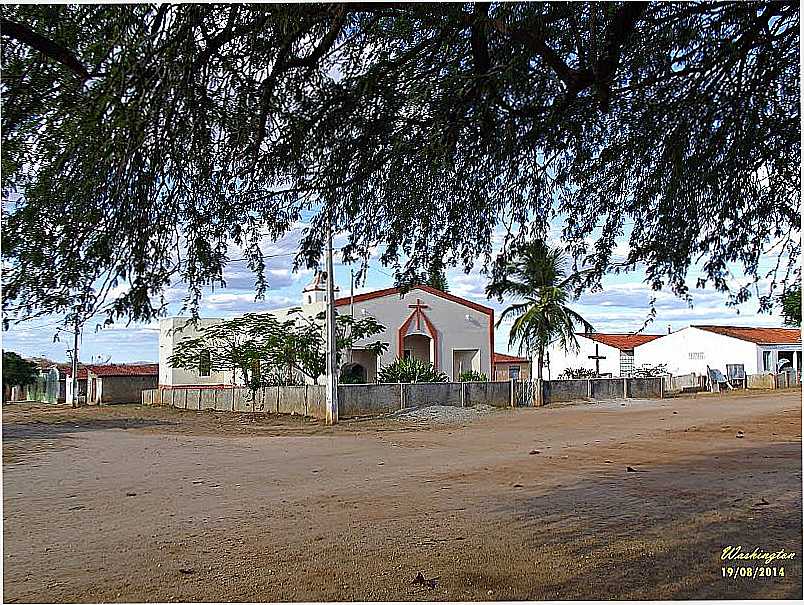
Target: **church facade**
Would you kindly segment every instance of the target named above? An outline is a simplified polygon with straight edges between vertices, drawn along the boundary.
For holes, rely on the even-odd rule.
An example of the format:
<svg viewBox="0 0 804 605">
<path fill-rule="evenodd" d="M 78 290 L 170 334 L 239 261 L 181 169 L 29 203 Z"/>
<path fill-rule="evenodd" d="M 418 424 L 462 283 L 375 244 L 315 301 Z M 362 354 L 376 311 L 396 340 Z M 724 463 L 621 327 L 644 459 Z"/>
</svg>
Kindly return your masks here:
<svg viewBox="0 0 804 605">
<path fill-rule="evenodd" d="M 493 374 L 494 312 L 490 307 L 421 284 L 403 294 L 395 287 L 335 299 L 337 314 L 351 315 L 357 319 L 373 316 L 386 330 L 362 342 L 358 341 L 352 349 L 342 354 L 341 365 L 351 364 L 368 383 L 374 382 L 381 367 L 391 364 L 397 358 L 415 358 L 432 364 L 452 380 L 457 380 L 462 371 L 475 370 L 491 378 Z M 173 317 L 160 321 L 159 362 L 159 386 L 220 386 L 238 384 L 232 372 L 210 372 L 201 367 L 195 372 L 170 367 L 168 359 L 178 341 L 198 335 L 185 318 Z M 303 289 L 301 305 L 268 312 L 283 321 L 291 311 L 299 308 L 304 315 L 312 317 L 325 310 L 326 304 L 325 274 L 317 274 L 312 283 Z M 379 358 L 364 346 L 378 340 L 389 344 L 387 351 Z M 214 324 L 218 319 L 201 319 L 201 326 Z"/>
</svg>

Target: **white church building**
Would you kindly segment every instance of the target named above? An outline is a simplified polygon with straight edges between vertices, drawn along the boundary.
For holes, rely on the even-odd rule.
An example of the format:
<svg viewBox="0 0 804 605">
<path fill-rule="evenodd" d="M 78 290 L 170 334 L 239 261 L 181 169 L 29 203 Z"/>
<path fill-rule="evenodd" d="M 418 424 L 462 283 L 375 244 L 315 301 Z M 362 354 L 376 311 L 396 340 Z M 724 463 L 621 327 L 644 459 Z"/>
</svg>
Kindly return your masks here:
<svg viewBox="0 0 804 605">
<path fill-rule="evenodd" d="M 464 298 L 420 284 L 403 295 L 398 288 L 389 288 L 335 299 L 337 314 L 351 314 L 357 319 L 370 316 L 386 328 L 385 332 L 371 337 L 366 343 L 356 342 L 354 348 L 342 355 L 342 363 L 358 363 L 365 372 L 366 382 L 374 382 L 380 368 L 399 358 L 411 357 L 431 363 L 454 381 L 462 371 L 474 370 L 493 376 L 494 316 L 493 309 Z M 171 367 L 168 362 L 176 344 L 183 339 L 197 337 L 199 333 L 188 324 L 188 318 L 174 317 L 160 320 L 159 359 L 159 386 L 218 386 L 235 384 L 233 373 L 209 371 L 202 368 L 190 371 Z M 305 316 L 314 317 L 326 309 L 326 274 L 319 273 L 303 291 L 300 305 L 266 312 L 282 320 L 292 311 L 299 309 Z M 380 358 L 360 346 L 380 340 L 390 345 Z M 213 325 L 222 319 L 200 319 L 200 327 Z"/>
</svg>

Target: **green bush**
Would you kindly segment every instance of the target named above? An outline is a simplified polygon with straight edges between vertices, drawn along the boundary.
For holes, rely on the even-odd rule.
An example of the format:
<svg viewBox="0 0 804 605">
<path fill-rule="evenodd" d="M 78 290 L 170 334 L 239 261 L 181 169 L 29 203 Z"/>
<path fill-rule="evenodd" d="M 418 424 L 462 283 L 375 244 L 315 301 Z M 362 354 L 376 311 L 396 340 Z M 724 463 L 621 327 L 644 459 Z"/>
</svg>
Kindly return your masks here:
<svg viewBox="0 0 804 605">
<path fill-rule="evenodd" d="M 562 374 L 558 376 L 558 379 L 583 379 L 596 378 L 597 374 L 594 370 L 581 367 L 582 368 L 566 368 Z"/>
<path fill-rule="evenodd" d="M 484 373 L 473 370 L 469 370 L 461 373 L 458 378 L 459 382 L 488 382 L 488 377 Z"/>
<path fill-rule="evenodd" d="M 378 382 L 383 383 L 440 383 L 449 381 L 447 375 L 435 368 L 432 364 L 413 358 L 407 359 L 396 359 L 392 364 L 382 367 L 378 375 Z"/>
</svg>

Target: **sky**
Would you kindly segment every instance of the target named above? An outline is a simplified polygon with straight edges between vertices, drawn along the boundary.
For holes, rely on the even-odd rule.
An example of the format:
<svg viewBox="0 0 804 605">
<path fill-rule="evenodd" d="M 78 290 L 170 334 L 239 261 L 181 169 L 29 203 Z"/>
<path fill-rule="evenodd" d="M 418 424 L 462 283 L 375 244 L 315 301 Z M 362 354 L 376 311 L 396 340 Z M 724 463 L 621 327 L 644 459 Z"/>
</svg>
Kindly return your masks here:
<svg viewBox="0 0 804 605">
<path fill-rule="evenodd" d="M 649 314 L 649 300 L 655 296 L 657 315 L 644 333 L 666 333 L 668 329 L 675 331 L 692 324 L 779 326 L 783 322 L 777 311 L 759 314 L 756 297 L 737 307 L 726 306 L 726 296 L 711 289 L 692 289 L 693 307 L 666 291 L 653 292 L 644 282 L 644 273 L 639 270 L 631 273 L 607 276 L 602 291 L 583 295 L 573 306 L 599 332 L 629 333 L 641 329 Z M 254 279 L 244 262 L 231 263 L 224 274 L 228 287 L 205 292 L 200 309 L 201 317 L 229 317 L 247 312 L 257 312 L 301 304 L 301 289 L 314 277 L 312 270 L 292 271 L 293 259 L 304 224 L 299 224 L 289 235 L 278 241 L 264 243 L 269 288 L 263 300 L 255 300 Z M 86 325 L 81 336 L 79 358 L 84 363 L 149 361 L 158 362 L 158 322 L 131 325 L 119 324 L 96 330 L 96 326 L 103 322 L 99 319 Z M 67 360 L 66 350 L 72 346 L 72 334 L 60 330 L 59 317 L 37 319 L 14 326 L 2 333 L 2 347 L 28 357 L 46 357 L 56 361 Z M 476 268 L 467 275 L 460 268 L 451 268 L 446 272 L 450 293 L 493 307 L 497 318 L 505 305 L 486 299 L 484 292 L 488 279 Z M 358 293 L 390 287 L 393 283 L 392 271 L 372 258 L 365 282 L 354 290 Z M 179 315 L 186 290 L 180 282 L 165 291 L 168 316 Z M 336 252 L 335 277 L 342 297 L 349 294 L 351 267 L 340 263 Z M 509 323 L 504 323 L 495 331 L 496 351 L 516 354 L 518 350 L 508 348 Z M 768 256 L 759 267 L 766 270 L 776 261 Z M 698 274 L 693 267 L 687 283 L 694 284 Z M 334 239 L 335 248 L 345 242 L 345 234 Z M 557 243 L 557 227 L 551 236 L 553 243 Z M 232 259 L 243 256 L 232 254 Z"/>
</svg>

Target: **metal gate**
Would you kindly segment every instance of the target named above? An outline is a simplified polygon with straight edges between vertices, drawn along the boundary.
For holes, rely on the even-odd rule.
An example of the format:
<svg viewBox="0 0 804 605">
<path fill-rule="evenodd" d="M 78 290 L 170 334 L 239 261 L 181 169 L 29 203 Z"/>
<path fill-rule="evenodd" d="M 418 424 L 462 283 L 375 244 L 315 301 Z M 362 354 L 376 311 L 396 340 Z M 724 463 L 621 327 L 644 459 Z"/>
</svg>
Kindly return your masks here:
<svg viewBox="0 0 804 605">
<path fill-rule="evenodd" d="M 514 399 L 515 407 L 532 407 L 535 405 L 536 387 L 536 381 L 525 380 L 527 381 L 516 381 L 514 384 Z"/>
</svg>

